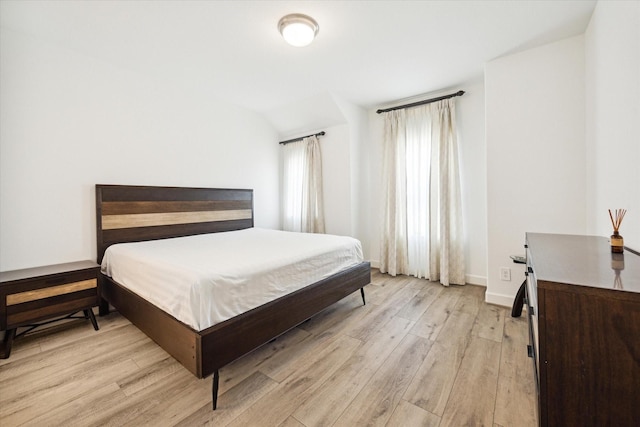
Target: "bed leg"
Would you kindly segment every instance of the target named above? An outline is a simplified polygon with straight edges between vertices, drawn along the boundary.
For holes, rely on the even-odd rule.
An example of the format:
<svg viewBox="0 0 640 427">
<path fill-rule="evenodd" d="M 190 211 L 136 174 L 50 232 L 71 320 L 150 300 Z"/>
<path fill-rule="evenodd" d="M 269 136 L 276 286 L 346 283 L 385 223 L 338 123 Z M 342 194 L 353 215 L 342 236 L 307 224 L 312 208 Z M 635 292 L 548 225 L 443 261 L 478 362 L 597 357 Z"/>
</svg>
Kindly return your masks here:
<svg viewBox="0 0 640 427">
<path fill-rule="evenodd" d="M 364 288 L 360 288 L 360 290 L 363 302 L 363 305 L 366 305 L 365 297 Z"/>
<path fill-rule="evenodd" d="M 101 298 L 99 302 L 99 316 L 104 316 L 109 314 L 110 313 L 109 302 L 102 298 Z"/>
<path fill-rule="evenodd" d="M 217 406 L 218 389 L 219 385 L 219 371 L 215 370 L 213 374 L 212 387 L 212 400 L 213 410 L 216 410 Z"/>
</svg>

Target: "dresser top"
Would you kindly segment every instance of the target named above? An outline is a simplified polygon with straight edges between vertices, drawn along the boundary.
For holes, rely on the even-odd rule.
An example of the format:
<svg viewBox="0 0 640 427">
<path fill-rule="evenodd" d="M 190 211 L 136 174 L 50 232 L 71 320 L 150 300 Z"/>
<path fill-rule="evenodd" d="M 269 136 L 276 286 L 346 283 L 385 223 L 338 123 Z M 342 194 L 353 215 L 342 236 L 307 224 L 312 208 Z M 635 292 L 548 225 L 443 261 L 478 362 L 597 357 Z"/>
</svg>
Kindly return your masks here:
<svg viewBox="0 0 640 427">
<path fill-rule="evenodd" d="M 0 272 L 0 284 L 21 280 L 39 277 L 65 273 L 96 268 L 99 268 L 99 265 L 92 261 L 81 261 L 59 264 L 23 269 L 10 271 Z"/>
<path fill-rule="evenodd" d="M 612 254 L 608 237 L 594 236 L 532 233 L 526 233 L 526 241 L 531 258 L 531 262 L 537 281 L 544 281 L 579 285 L 598 288 L 640 293 L 640 256 L 625 249 L 623 254 Z"/>
</svg>

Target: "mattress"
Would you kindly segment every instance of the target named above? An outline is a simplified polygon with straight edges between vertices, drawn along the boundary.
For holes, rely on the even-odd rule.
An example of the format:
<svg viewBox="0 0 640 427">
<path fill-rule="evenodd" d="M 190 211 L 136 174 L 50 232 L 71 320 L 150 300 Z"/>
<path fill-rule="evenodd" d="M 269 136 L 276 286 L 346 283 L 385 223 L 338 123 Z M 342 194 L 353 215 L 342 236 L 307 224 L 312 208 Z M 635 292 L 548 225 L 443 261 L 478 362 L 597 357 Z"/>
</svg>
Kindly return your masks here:
<svg viewBox="0 0 640 427">
<path fill-rule="evenodd" d="M 351 237 L 320 234 L 299 233 L 256 228 L 143 242 L 114 244 L 106 250 L 101 266 L 102 272 L 123 286 L 194 329 L 200 331 L 363 262 L 361 242 Z"/>
</svg>

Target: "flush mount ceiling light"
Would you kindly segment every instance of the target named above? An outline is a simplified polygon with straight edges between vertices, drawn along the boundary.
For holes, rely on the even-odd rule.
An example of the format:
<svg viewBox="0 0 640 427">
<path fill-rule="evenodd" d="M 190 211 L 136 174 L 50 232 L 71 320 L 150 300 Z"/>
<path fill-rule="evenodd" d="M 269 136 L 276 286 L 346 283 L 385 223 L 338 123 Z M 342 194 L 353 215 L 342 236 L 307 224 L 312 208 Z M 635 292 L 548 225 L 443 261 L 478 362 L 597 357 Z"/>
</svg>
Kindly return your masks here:
<svg viewBox="0 0 640 427">
<path fill-rule="evenodd" d="M 286 42 L 293 46 L 300 47 L 307 46 L 313 41 L 319 30 L 319 27 L 316 21 L 312 18 L 303 14 L 290 14 L 281 18 L 278 24 L 278 28 Z"/>
</svg>

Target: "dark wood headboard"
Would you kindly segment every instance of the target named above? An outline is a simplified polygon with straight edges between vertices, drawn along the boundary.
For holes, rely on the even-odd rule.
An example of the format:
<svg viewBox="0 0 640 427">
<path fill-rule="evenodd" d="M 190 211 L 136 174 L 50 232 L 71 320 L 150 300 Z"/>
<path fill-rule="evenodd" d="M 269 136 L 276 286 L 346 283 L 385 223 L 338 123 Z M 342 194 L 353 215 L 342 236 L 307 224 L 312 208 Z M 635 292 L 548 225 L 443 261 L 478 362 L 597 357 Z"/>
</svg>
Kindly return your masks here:
<svg viewBox="0 0 640 427">
<path fill-rule="evenodd" d="M 95 189 L 96 203 L 97 259 L 100 264 L 105 251 L 111 244 L 149 240 L 244 229 L 253 227 L 253 190 L 243 189 L 228 189 L 140 186 L 103 185 L 98 184 Z"/>
</svg>

